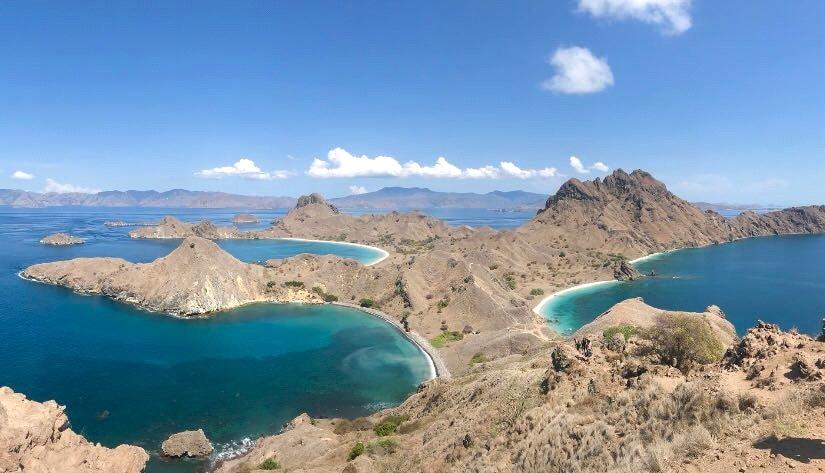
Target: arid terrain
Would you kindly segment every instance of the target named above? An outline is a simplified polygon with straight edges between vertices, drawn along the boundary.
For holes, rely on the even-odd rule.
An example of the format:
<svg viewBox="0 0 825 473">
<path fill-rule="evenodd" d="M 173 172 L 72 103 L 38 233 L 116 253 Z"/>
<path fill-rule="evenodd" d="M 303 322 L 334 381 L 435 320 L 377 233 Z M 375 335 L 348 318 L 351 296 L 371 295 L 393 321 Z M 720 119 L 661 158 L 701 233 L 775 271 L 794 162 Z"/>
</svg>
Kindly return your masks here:
<svg viewBox="0 0 825 473">
<path fill-rule="evenodd" d="M 393 213 L 357 217 L 343 214 L 317 194 L 300 199 L 293 210 L 267 230 L 246 232 L 205 223 L 191 224 L 169 217 L 156 227 L 140 227 L 130 234 L 135 238 L 186 238 L 172 254 L 143 265 L 112 258 L 86 258 L 35 265 L 24 270 L 23 277 L 110 297 L 151 310 L 186 315 L 207 315 L 248 303 L 264 301 L 352 302 L 370 299 L 378 309 L 436 345 L 454 378 L 428 381 L 400 407 L 355 420 L 297 418 L 282 434 L 262 439 L 247 455 L 220 465 L 218 472 L 255 471 L 271 458 L 284 471 L 324 472 L 417 471 L 719 471 L 817 471 L 825 466 L 825 343 L 804 335 L 783 332 L 763 323 L 739 341 L 721 312 L 712 306 L 703 314 L 667 313 L 635 300 L 623 302 L 565 341 L 531 310 L 544 295 L 579 283 L 636 276 L 628 260 L 658 251 L 720 243 L 751 236 L 797 233 L 825 233 L 825 206 L 800 207 L 762 214 L 746 213 L 730 220 L 697 208 L 669 192 L 664 185 L 644 171 L 617 171 L 602 180 L 566 182 L 532 221 L 512 231 L 455 227 L 419 213 Z M 384 248 L 391 256 L 372 267 L 330 256 L 301 255 L 260 265 L 239 262 L 208 239 L 294 237 L 355 242 Z M 586 335 L 592 346 L 573 347 Z"/>
</svg>

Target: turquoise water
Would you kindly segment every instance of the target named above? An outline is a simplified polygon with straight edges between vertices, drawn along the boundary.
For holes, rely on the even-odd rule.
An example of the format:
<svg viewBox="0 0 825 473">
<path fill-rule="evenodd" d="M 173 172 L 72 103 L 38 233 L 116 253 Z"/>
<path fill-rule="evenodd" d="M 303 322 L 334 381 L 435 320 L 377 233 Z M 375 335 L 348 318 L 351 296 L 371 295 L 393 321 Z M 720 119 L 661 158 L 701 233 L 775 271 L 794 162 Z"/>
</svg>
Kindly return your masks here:
<svg viewBox="0 0 825 473">
<path fill-rule="evenodd" d="M 102 297 L 77 295 L 64 288 L 25 281 L 16 274 L 31 263 L 81 256 L 118 256 L 137 261 L 149 261 L 174 249 L 175 241 L 133 241 L 124 236 L 128 229 L 103 227 L 103 220 L 135 216 L 123 211 L 111 212 L 64 211 L 0 211 L 0 329 L 0 382 L 39 401 L 54 399 L 67 406 L 73 428 L 93 441 L 112 446 L 122 443 L 138 444 L 154 454 L 149 472 L 195 472 L 203 462 L 165 462 L 154 456 L 163 438 L 182 429 L 203 428 L 221 451 L 231 449 L 245 438 L 278 431 L 282 424 L 303 411 L 315 416 L 360 416 L 402 402 L 429 373 L 429 365 L 420 351 L 391 326 L 359 311 L 342 307 L 260 304 L 218 314 L 213 319 L 185 320 L 144 312 Z M 90 239 L 87 245 L 57 248 L 39 245 L 38 238 L 62 229 Z M 266 252 L 270 258 L 308 250 L 304 245 L 259 248 L 255 251 L 239 244 L 241 258 L 253 258 L 254 251 Z"/>
<path fill-rule="evenodd" d="M 805 333 L 818 334 L 825 314 L 825 235 L 790 235 L 746 239 L 726 244 L 671 252 L 636 263 L 637 268 L 645 274 L 655 269 L 656 276 L 625 283 L 613 283 L 585 288 L 566 293 L 552 299 L 542 308 L 542 313 L 562 332 L 570 333 L 593 319 L 616 303 L 631 297 L 642 297 L 648 304 L 664 309 L 699 311 L 712 304 L 720 306 L 741 334 L 759 319 L 779 324 L 785 329 L 796 328 Z"/>
</svg>

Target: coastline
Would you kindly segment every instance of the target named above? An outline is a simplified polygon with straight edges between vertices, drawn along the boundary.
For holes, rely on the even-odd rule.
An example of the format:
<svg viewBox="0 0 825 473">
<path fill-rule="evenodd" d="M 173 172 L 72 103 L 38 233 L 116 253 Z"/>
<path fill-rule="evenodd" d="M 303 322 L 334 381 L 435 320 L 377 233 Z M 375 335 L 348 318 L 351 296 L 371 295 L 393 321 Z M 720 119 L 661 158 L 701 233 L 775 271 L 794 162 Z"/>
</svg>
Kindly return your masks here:
<svg viewBox="0 0 825 473">
<path fill-rule="evenodd" d="M 423 337 L 414 331 L 406 332 L 401 324 L 387 314 L 374 309 L 362 307 L 355 304 L 340 302 L 333 302 L 329 304 L 358 310 L 378 318 L 389 324 L 397 330 L 420 350 L 428 361 L 430 369 L 430 380 L 438 378 L 445 379 L 450 379 L 451 375 L 444 361 L 436 349 Z"/>
<path fill-rule="evenodd" d="M 544 298 L 533 308 L 533 312 L 546 320 L 545 314 L 542 313 L 542 310 L 547 303 L 554 298 L 567 293 L 572 292 L 591 287 L 613 283 L 618 283 L 622 282 L 614 279 L 612 280 L 604 280 L 585 283 L 560 290 L 549 295 Z"/>
<path fill-rule="evenodd" d="M 324 243 L 337 244 L 358 247 L 378 251 L 382 256 L 376 260 L 364 264 L 364 266 L 371 266 L 379 263 L 389 257 L 390 253 L 385 250 L 384 249 L 368 245 L 350 242 L 335 241 L 329 240 L 310 239 L 293 237 L 279 237 L 273 239 L 282 240 L 298 241 L 309 242 Z"/>
</svg>

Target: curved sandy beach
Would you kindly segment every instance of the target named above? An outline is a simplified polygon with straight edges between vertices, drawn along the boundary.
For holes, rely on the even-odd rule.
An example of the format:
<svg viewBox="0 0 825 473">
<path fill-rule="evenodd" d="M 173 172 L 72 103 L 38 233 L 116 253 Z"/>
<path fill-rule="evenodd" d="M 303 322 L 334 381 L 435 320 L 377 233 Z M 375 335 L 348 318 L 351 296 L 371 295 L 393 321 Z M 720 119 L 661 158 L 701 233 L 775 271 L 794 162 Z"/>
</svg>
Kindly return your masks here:
<svg viewBox="0 0 825 473">
<path fill-rule="evenodd" d="M 389 256 L 389 252 L 380 248 L 368 245 L 356 243 L 339 241 L 326 240 L 310 239 L 291 237 L 280 237 L 274 239 L 281 240 L 299 241 L 308 242 L 325 243 L 345 245 L 369 249 L 377 251 L 381 253 L 381 257 L 374 261 L 364 264 L 364 266 L 371 266 L 379 263 Z"/>
<path fill-rule="evenodd" d="M 442 378 L 447 380 L 452 377 L 444 361 L 438 352 L 424 337 L 413 331 L 407 332 L 400 323 L 388 315 L 380 311 L 369 308 L 365 308 L 355 304 L 339 302 L 332 302 L 332 304 L 358 310 L 383 320 L 395 328 L 406 338 L 415 345 L 424 354 L 428 361 L 430 368 L 430 374 L 429 379 Z"/>
</svg>

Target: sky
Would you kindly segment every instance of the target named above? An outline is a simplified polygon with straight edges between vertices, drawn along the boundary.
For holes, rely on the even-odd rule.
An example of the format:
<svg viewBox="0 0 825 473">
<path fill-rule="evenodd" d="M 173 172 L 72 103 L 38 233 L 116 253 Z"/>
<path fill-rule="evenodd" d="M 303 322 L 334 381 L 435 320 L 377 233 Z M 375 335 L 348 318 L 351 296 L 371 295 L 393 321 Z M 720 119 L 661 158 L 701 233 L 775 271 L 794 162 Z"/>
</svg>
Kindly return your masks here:
<svg viewBox="0 0 825 473">
<path fill-rule="evenodd" d="M 261 195 L 296 195 L 317 191 L 333 197 L 393 186 L 421 186 L 444 191 L 526 190 L 550 194 L 568 178 L 593 179 L 619 168 L 647 170 L 680 196 L 696 201 L 774 204 L 825 203 L 825 2 L 818 0 L 569 0 L 389 2 L 381 1 L 210 1 L 188 2 L 4 0 L 0 5 L 0 187 L 52 192 L 181 188 Z"/>
</svg>

